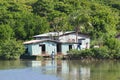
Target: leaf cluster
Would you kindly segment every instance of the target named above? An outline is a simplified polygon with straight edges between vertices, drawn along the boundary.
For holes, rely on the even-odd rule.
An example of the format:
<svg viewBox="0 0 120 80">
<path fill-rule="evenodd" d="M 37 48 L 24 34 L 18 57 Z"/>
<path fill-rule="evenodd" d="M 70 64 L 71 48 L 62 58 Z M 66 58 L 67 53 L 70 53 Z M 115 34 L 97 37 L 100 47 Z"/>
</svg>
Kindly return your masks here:
<svg viewBox="0 0 120 80">
<path fill-rule="evenodd" d="M 106 39 L 113 38 L 119 33 L 120 29 L 120 0 L 0 0 L 0 41 L 2 42 L 6 40 L 8 40 L 8 41 L 14 38 L 18 40 L 28 40 L 32 38 L 32 36 L 47 32 L 54 31 L 58 31 L 56 32 L 63 31 L 67 31 L 74 30 L 79 32 L 88 33 L 91 37 L 92 40 L 100 40 L 104 42 L 105 40 Z"/>
</svg>

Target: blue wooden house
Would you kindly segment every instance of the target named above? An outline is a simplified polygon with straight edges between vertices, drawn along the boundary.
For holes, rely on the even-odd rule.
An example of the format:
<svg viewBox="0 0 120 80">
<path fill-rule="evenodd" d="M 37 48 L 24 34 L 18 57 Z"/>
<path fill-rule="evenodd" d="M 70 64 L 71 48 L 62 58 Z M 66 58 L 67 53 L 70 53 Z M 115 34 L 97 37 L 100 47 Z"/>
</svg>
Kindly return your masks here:
<svg viewBox="0 0 120 80">
<path fill-rule="evenodd" d="M 90 47 L 90 39 L 89 35 L 81 33 L 78 33 L 78 36 L 75 35 L 77 34 L 73 31 L 68 31 L 70 32 L 61 33 L 63 32 L 58 33 L 56 32 L 52 32 L 38 35 L 32 36 L 36 39 L 35 40 L 31 40 L 31 41 L 24 42 L 24 44 L 26 48 L 27 53 L 32 56 L 32 55 L 41 56 L 50 56 L 53 52 L 56 55 L 67 55 L 67 52 L 71 49 L 76 49 L 80 50 L 85 49 L 89 49 Z"/>
<path fill-rule="evenodd" d="M 44 56 L 51 55 L 52 52 L 54 52 L 54 54 L 57 54 L 56 42 L 51 40 L 33 40 L 25 42 L 24 43 L 24 44 L 26 48 L 28 54 L 31 55 L 42 56 L 40 55 Z"/>
</svg>

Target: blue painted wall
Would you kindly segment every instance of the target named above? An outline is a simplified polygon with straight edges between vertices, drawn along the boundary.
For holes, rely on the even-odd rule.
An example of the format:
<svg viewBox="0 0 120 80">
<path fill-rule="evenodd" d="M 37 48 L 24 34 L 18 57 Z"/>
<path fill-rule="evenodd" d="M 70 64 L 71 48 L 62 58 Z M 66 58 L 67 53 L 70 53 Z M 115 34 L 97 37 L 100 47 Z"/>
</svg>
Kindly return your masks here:
<svg viewBox="0 0 120 80">
<path fill-rule="evenodd" d="M 41 47 L 39 47 L 39 44 L 29 44 L 24 46 L 28 48 L 28 54 L 31 55 L 40 55 L 41 53 Z"/>
<path fill-rule="evenodd" d="M 66 55 L 67 53 L 68 50 L 69 52 L 69 44 L 62 44 L 61 46 L 61 50 L 62 54 Z"/>
<path fill-rule="evenodd" d="M 27 51 L 29 55 L 32 55 L 32 45 L 30 44 L 26 45 L 25 46 L 28 51 Z"/>
<path fill-rule="evenodd" d="M 28 51 L 29 55 L 41 55 L 42 53 L 42 46 L 38 46 L 41 44 L 45 44 L 45 53 L 49 54 L 50 56 L 53 50 L 55 54 L 57 54 L 57 50 L 56 43 L 52 42 L 51 42 L 47 41 L 49 42 L 43 42 L 32 44 L 28 44 L 24 46 L 28 48 Z"/>
<path fill-rule="evenodd" d="M 56 43 L 52 42 L 43 42 L 43 44 L 45 44 L 47 54 L 51 55 L 51 54 L 53 50 L 56 55 L 57 53 Z"/>
<path fill-rule="evenodd" d="M 32 55 L 41 55 L 41 46 L 38 45 L 40 44 L 32 44 Z"/>
</svg>

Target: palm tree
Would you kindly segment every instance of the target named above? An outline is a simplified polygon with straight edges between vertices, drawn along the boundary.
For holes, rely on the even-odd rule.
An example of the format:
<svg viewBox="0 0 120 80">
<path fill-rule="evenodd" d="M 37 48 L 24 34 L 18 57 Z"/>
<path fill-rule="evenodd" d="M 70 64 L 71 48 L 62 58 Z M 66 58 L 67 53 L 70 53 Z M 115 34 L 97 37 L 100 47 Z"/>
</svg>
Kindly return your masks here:
<svg viewBox="0 0 120 80">
<path fill-rule="evenodd" d="M 86 29 L 86 27 L 92 26 L 92 25 L 89 21 L 89 16 L 85 14 L 81 14 L 77 12 L 70 15 L 70 22 L 72 26 L 73 24 L 76 34 L 76 42 L 78 42 L 78 33 L 81 32 Z"/>
<path fill-rule="evenodd" d="M 66 29 L 66 26 L 67 22 L 66 17 L 62 16 L 58 17 L 55 17 L 52 22 L 52 26 L 54 31 L 58 33 L 57 34 L 58 40 L 59 38 L 59 34 L 62 30 L 63 33 Z"/>
</svg>

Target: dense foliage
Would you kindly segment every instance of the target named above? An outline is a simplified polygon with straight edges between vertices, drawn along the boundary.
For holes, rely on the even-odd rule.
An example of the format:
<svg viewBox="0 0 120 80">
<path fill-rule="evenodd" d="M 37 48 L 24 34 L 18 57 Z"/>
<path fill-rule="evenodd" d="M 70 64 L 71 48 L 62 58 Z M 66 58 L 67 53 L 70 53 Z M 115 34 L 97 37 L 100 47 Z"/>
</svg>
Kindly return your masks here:
<svg viewBox="0 0 120 80">
<path fill-rule="evenodd" d="M 118 0 L 74 0 L 0 0 L 0 11 L 1 9 L 0 16 L 0 26 L 7 26 L 7 30 L 8 28 L 13 31 L 9 34 L 13 34 L 10 36 L 21 40 L 31 39 L 33 35 L 37 35 L 38 34 L 47 32 L 52 31 L 60 31 L 75 30 L 77 26 L 77 30 L 79 30 L 79 31 L 91 34 L 91 38 L 94 39 L 98 38 L 102 38 L 116 35 L 120 30 L 120 1 Z M 3 33 L 0 35 L 6 35 L 3 29 Z"/>
<path fill-rule="evenodd" d="M 100 48 L 94 48 L 94 47 L 89 49 L 83 50 L 73 50 L 69 51 L 68 57 L 69 56 L 71 57 L 69 58 L 78 59 L 86 59 L 84 58 L 91 59 L 120 59 L 120 41 L 119 40 L 114 38 L 110 38 L 110 39 L 105 40 L 103 44 Z"/>
<path fill-rule="evenodd" d="M 48 32 L 51 31 L 63 31 L 74 30 L 90 34 L 92 40 L 97 41 L 103 41 L 104 44 L 104 41 L 107 46 L 108 44 L 109 43 L 105 42 L 105 39 L 113 38 L 119 33 L 120 29 L 120 0 L 0 0 L 0 41 L 2 42 L 5 40 L 10 40 L 14 38 L 17 40 L 28 40 L 32 38 L 32 36 L 42 33 Z"/>
<path fill-rule="evenodd" d="M 23 54 L 25 49 L 24 48 L 23 44 L 21 43 L 23 42 L 17 41 L 14 39 L 10 39 L 12 40 L 7 40 L 2 42 L 0 46 L 0 59 L 5 59 L 9 60 L 14 59 L 19 59 L 21 54 Z"/>
</svg>

